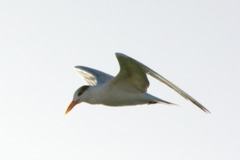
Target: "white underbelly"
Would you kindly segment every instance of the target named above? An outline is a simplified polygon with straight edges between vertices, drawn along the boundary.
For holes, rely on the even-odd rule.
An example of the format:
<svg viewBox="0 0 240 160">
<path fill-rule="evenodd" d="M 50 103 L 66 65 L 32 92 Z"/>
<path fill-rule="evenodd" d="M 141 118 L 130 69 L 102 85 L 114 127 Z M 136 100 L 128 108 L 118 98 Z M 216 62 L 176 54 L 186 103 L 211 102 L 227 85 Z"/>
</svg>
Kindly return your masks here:
<svg viewBox="0 0 240 160">
<path fill-rule="evenodd" d="M 118 106 L 135 105 L 148 103 L 149 100 L 147 98 L 145 94 L 141 93 L 142 94 L 137 93 L 133 93 L 119 92 L 108 92 L 106 93 L 101 93 L 99 96 L 99 94 L 88 101 L 88 103 L 95 104 L 101 104 L 109 106 Z"/>
<path fill-rule="evenodd" d="M 129 92 L 125 90 L 122 90 L 118 88 L 110 88 L 107 86 L 95 86 L 97 87 L 93 87 L 92 90 L 89 91 L 87 96 L 85 97 L 84 101 L 91 104 L 101 104 L 109 106 L 124 106 L 131 105 L 146 104 L 157 99 L 154 97 L 146 93 L 141 93 L 137 91 L 133 91 Z"/>
</svg>

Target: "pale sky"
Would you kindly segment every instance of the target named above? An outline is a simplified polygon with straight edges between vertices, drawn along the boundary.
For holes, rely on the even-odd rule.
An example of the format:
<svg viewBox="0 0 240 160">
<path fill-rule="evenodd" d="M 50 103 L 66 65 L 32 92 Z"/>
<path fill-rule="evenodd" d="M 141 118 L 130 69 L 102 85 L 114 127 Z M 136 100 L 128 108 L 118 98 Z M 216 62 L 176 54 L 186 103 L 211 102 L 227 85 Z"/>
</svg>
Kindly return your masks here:
<svg viewBox="0 0 240 160">
<path fill-rule="evenodd" d="M 18 0 L 0 1 L 0 70 L 1 74 L 0 93 L 0 159 L 9 160 L 99 160 L 191 160 L 240 160 L 240 115 L 239 97 L 240 67 L 240 0 L 204 0 L 198 1 L 186 0 L 182 1 L 172 0 L 123 0 L 119 1 L 59 0 L 48 1 L 34 0 Z M 177 85 L 199 101 L 213 113 L 207 114 L 156 80 L 149 78 L 151 84 L 148 92 L 162 99 L 179 104 L 179 106 L 149 105 L 116 108 L 99 105 L 78 104 L 67 116 L 63 115 L 77 88 L 86 84 L 82 77 L 75 72 L 74 66 L 81 65 L 95 68 L 115 76 L 120 71 L 114 52 L 121 52 L 145 64 Z"/>
</svg>

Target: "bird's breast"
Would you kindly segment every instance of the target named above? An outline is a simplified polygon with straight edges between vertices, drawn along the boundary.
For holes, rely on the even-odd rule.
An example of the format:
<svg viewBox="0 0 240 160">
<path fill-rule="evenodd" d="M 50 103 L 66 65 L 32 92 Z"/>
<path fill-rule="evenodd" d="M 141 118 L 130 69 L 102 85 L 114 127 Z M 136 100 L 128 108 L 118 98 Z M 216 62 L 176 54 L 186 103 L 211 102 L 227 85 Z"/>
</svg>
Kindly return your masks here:
<svg viewBox="0 0 240 160">
<path fill-rule="evenodd" d="M 119 106 L 134 105 L 143 104 L 147 102 L 148 101 L 144 93 L 130 93 L 120 89 L 103 87 L 96 87 L 91 90 L 90 90 L 85 102 L 92 104 L 101 104 L 109 106 Z"/>
</svg>

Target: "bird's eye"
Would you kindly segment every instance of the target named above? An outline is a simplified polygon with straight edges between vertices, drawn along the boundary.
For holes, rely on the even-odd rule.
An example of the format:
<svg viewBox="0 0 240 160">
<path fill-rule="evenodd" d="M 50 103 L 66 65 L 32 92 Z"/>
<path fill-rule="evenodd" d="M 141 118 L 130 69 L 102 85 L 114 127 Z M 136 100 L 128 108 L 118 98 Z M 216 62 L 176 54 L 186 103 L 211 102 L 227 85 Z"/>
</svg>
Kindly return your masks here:
<svg viewBox="0 0 240 160">
<path fill-rule="evenodd" d="M 78 93 L 78 96 L 80 96 L 83 92 L 81 89 Z"/>
<path fill-rule="evenodd" d="M 83 86 L 79 89 L 78 96 L 79 96 L 91 86 L 89 86 L 85 85 L 87 86 Z"/>
</svg>

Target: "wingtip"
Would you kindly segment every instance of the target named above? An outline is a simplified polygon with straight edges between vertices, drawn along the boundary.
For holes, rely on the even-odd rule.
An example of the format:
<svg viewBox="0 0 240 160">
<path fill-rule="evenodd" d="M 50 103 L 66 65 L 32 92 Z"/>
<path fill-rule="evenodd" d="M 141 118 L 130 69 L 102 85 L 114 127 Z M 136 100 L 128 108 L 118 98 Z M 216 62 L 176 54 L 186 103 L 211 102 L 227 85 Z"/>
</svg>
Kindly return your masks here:
<svg viewBox="0 0 240 160">
<path fill-rule="evenodd" d="M 76 66 L 73 68 L 82 68 L 82 66 Z"/>
<path fill-rule="evenodd" d="M 74 67 L 75 71 L 79 72 L 77 71 L 82 70 L 81 66 L 76 66 Z"/>
<path fill-rule="evenodd" d="M 123 53 L 117 52 L 115 52 L 115 55 L 119 55 Z"/>
<path fill-rule="evenodd" d="M 206 113 L 209 114 L 211 113 L 208 109 L 201 105 L 199 105 L 201 106 L 197 105 L 199 108 L 200 109 Z"/>
<path fill-rule="evenodd" d="M 122 56 L 129 57 L 124 54 L 119 52 L 118 52 L 116 52 L 115 55 L 118 56 Z"/>
<path fill-rule="evenodd" d="M 201 104 L 198 102 L 196 103 L 194 103 L 197 107 L 206 113 L 210 114 L 211 112 Z"/>
<path fill-rule="evenodd" d="M 76 69 L 80 68 L 80 66 L 74 66 L 75 70 Z"/>
<path fill-rule="evenodd" d="M 89 67 L 81 66 L 76 66 L 73 68 L 78 69 L 79 69 L 83 70 L 88 68 Z"/>
<path fill-rule="evenodd" d="M 205 110 L 203 110 L 205 113 L 210 114 L 212 113 L 207 109 L 205 107 Z"/>
</svg>

